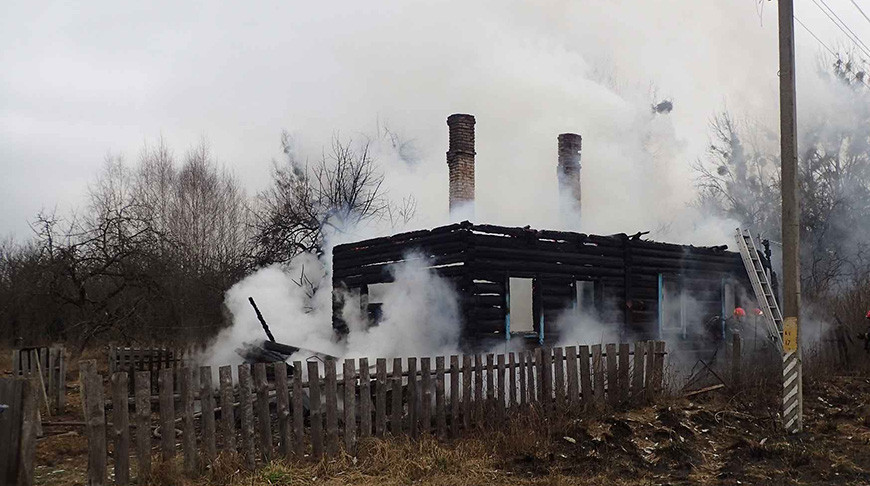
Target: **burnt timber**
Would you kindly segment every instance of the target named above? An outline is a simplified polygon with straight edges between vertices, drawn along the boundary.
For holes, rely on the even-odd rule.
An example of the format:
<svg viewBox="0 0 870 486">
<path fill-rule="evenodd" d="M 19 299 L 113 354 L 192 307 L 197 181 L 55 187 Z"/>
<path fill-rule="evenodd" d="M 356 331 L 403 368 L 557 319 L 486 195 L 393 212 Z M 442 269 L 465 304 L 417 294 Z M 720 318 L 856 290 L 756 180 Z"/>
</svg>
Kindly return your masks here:
<svg viewBox="0 0 870 486">
<path fill-rule="evenodd" d="M 340 314 L 346 296 L 358 295 L 365 311 L 369 285 L 392 282 L 391 265 L 420 258 L 426 266 L 452 282 L 460 298 L 463 317 L 463 345 L 471 349 L 500 340 L 522 337 L 532 344 L 552 344 L 558 339 L 557 318 L 574 304 L 578 282 L 590 282 L 594 287 L 594 306 L 597 319 L 616 330 L 625 339 L 663 339 L 676 332 L 685 343 L 707 342 L 724 338 L 726 321 L 733 309 L 726 309 L 726 285 L 732 296 L 728 304 L 735 305 L 750 287 L 740 255 L 724 246 L 700 247 L 656 242 L 641 239 L 642 234 L 602 236 L 568 232 L 474 224 L 465 222 L 340 245 L 333 249 L 333 328 L 340 333 L 347 333 L 347 326 Z M 533 279 L 532 307 L 534 330 L 522 336 L 511 335 L 509 309 L 509 278 Z M 663 280 L 677 283 L 680 293 L 688 295 L 692 303 L 692 323 L 674 331 L 663 326 Z"/>
</svg>

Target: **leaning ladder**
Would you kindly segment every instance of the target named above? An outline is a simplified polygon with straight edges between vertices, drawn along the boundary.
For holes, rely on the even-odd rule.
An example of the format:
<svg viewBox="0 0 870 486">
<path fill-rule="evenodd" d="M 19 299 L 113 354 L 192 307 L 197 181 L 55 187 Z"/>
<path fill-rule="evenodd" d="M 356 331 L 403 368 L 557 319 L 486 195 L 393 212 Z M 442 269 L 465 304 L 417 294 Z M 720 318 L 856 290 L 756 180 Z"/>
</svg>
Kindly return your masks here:
<svg viewBox="0 0 870 486">
<path fill-rule="evenodd" d="M 767 323 L 769 337 L 781 352 L 783 348 L 782 338 L 783 328 L 783 319 L 766 272 L 761 264 L 761 260 L 752 236 L 748 230 L 737 228 L 736 233 L 737 244 L 758 302 Z"/>
</svg>

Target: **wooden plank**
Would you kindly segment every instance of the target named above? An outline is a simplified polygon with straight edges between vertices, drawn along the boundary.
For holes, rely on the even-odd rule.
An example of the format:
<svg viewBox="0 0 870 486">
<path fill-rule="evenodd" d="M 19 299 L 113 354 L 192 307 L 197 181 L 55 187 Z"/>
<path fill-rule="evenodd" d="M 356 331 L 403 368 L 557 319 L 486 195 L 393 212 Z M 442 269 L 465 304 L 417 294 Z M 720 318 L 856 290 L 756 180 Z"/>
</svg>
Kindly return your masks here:
<svg viewBox="0 0 870 486">
<path fill-rule="evenodd" d="M 554 373 L 553 352 L 553 348 L 546 348 L 542 350 L 542 362 L 541 371 L 542 369 L 541 379 L 543 382 L 542 390 L 544 399 L 541 404 L 542 408 L 548 413 L 552 413 L 554 409 Z"/>
<path fill-rule="evenodd" d="M 620 403 L 624 403 L 627 401 L 630 394 L 630 345 L 627 343 L 619 343 L 619 349 L 618 382 L 619 392 L 618 399 Z"/>
<path fill-rule="evenodd" d="M 516 355 L 514 352 L 510 352 L 508 356 L 508 367 L 509 371 L 508 373 L 509 377 L 508 394 L 508 408 L 513 408 L 517 402 L 517 368 Z"/>
<path fill-rule="evenodd" d="M 328 357 L 324 363 L 325 369 L 324 390 L 326 410 L 325 409 L 326 423 L 326 452 L 329 457 L 337 457 L 339 449 L 338 414 L 337 391 L 336 360 Z"/>
<path fill-rule="evenodd" d="M 475 420 L 476 426 L 480 427 L 483 425 L 484 417 L 484 405 L 485 401 L 484 394 L 484 372 L 482 355 L 478 354 L 474 354 L 475 385 L 474 396 Z"/>
<path fill-rule="evenodd" d="M 47 394 L 46 399 L 46 405 L 49 411 L 55 410 L 53 405 L 53 401 L 55 394 L 55 382 L 56 352 L 56 348 L 45 348 L 45 354 L 47 365 L 45 368 L 46 384 L 46 390 Z"/>
<path fill-rule="evenodd" d="M 580 399 L 579 392 L 579 380 L 577 358 L 577 346 L 568 346 L 566 350 L 567 392 L 567 400 L 568 404 L 572 409 L 578 405 Z"/>
<path fill-rule="evenodd" d="M 55 398 L 57 409 L 59 414 L 64 414 L 66 403 L 66 360 L 65 349 L 61 346 L 58 353 L 58 378 L 56 400 Z"/>
<path fill-rule="evenodd" d="M 304 453 L 304 432 L 303 377 L 304 369 L 301 361 L 294 361 L 293 365 L 291 407 L 293 416 L 293 452 L 297 458 L 301 458 Z"/>
<path fill-rule="evenodd" d="M 527 391 L 527 359 L 526 361 L 527 352 L 521 350 L 518 354 L 518 364 L 519 386 L 519 403 L 522 407 L 528 404 Z"/>
<path fill-rule="evenodd" d="M 462 360 L 462 425 L 464 430 L 469 430 L 471 426 L 472 402 L 472 358 L 468 355 L 463 355 Z"/>
<path fill-rule="evenodd" d="M 202 442 L 205 449 L 205 459 L 208 464 L 212 464 L 217 457 L 216 440 L 215 405 L 214 389 L 212 379 L 212 370 L 210 366 L 204 366 L 199 369 L 200 380 L 199 389 L 201 412 Z"/>
<path fill-rule="evenodd" d="M 174 381 L 173 370 L 169 369 L 161 369 L 159 375 L 159 404 L 161 447 L 161 455 L 164 462 L 172 460 L 175 456 L 176 433 L 175 428 L 174 389 Z"/>
<path fill-rule="evenodd" d="M 408 375 L 407 392 L 408 414 L 408 425 L 409 433 L 412 438 L 418 437 L 418 415 L 417 410 L 418 406 L 417 387 L 417 362 L 415 356 L 407 358 Z"/>
<path fill-rule="evenodd" d="M 252 396 L 253 392 L 253 388 L 250 365 L 246 364 L 242 364 L 237 367 L 239 386 L 239 396 L 241 424 L 241 452 L 245 464 L 249 469 L 253 469 L 256 463 L 254 431 L 254 417 Z"/>
<path fill-rule="evenodd" d="M 614 408 L 619 402 L 619 388 L 617 383 L 618 379 L 617 373 L 618 367 L 618 358 L 615 343 L 609 343 L 605 345 L 606 361 L 606 371 L 607 375 L 606 380 L 607 403 Z"/>
<path fill-rule="evenodd" d="M 21 350 L 17 349 L 12 349 L 13 376 L 18 376 L 22 374 Z"/>
<path fill-rule="evenodd" d="M 222 449 L 233 455 L 236 451 L 235 423 L 234 404 L 234 394 L 232 374 L 232 367 L 228 365 L 219 367 L 220 404 L 221 402 L 221 433 L 223 440 L 222 445 Z"/>
<path fill-rule="evenodd" d="M 267 379 L 266 364 L 261 362 L 254 365 L 254 385 L 256 392 L 256 404 L 257 436 L 260 453 L 260 458 L 266 463 L 270 462 L 273 454 L 273 449 L 271 423 L 270 409 L 269 404 L 269 385 Z"/>
<path fill-rule="evenodd" d="M 130 451 L 128 393 L 128 374 L 123 371 L 113 374 L 111 379 L 112 389 L 113 421 L 112 427 L 114 447 L 114 464 L 115 484 L 122 485 L 129 485 L 130 475 L 130 466 L 129 461 Z"/>
<path fill-rule="evenodd" d="M 535 353 L 531 351 L 526 351 L 526 366 L 528 386 L 528 404 L 536 403 L 537 382 L 536 378 L 536 370 Z"/>
<path fill-rule="evenodd" d="M 321 381 L 319 375 L 319 366 L 317 361 L 307 361 L 309 388 L 309 409 L 310 429 L 313 459 L 320 460 L 323 456 L 324 446 L 322 409 L 320 387 Z"/>
<path fill-rule="evenodd" d="M 459 359 L 457 355 L 450 356 L 450 408 L 451 412 L 450 429 L 450 436 L 456 439 L 459 435 L 460 413 L 460 384 Z"/>
<path fill-rule="evenodd" d="M 420 381 L 421 411 L 420 415 L 421 425 L 421 433 L 426 434 L 430 433 L 432 426 L 431 414 L 432 410 L 431 364 L 431 361 L 429 357 L 422 357 L 420 360 L 420 367 L 421 377 Z"/>
<path fill-rule="evenodd" d="M 387 387 L 387 372 L 386 359 L 382 358 L 377 358 L 376 363 L 376 392 L 375 415 L 375 432 L 378 437 L 383 437 L 386 433 L 386 421 L 387 401 L 386 397 Z"/>
<path fill-rule="evenodd" d="M 643 389 L 644 381 L 645 343 L 642 341 L 636 341 L 634 347 L 632 379 L 632 387 L 631 392 L 633 401 L 641 401 L 644 397 Z"/>
<path fill-rule="evenodd" d="M 146 371 L 138 371 L 135 376 L 135 401 L 136 423 L 136 450 L 138 470 L 137 480 L 141 484 L 145 483 L 151 474 L 151 377 L 150 372 Z"/>
<path fill-rule="evenodd" d="M 445 384 L 444 380 L 445 368 L 445 361 L 443 356 L 436 357 L 436 376 L 435 380 L 436 402 L 436 435 L 441 438 L 446 437 L 446 425 L 445 402 Z"/>
<path fill-rule="evenodd" d="M 505 365 L 505 354 L 499 354 L 496 358 L 496 370 L 497 374 L 496 381 L 497 388 L 495 408 L 496 406 L 496 418 L 499 424 L 501 424 L 505 417 L 506 396 Z"/>
<path fill-rule="evenodd" d="M 649 339 L 645 345 L 647 351 L 645 363 L 645 372 L 644 397 L 647 402 L 652 402 L 654 398 L 655 394 L 655 341 Z"/>
<path fill-rule="evenodd" d="M 279 453 L 281 457 L 287 460 L 291 460 L 293 451 L 292 444 L 292 429 L 289 396 L 290 398 L 287 370 L 287 365 L 283 362 L 274 362 L 274 369 L 276 396 L 276 413 L 278 421 L 279 435 Z"/>
<path fill-rule="evenodd" d="M 18 443 L 19 450 L 18 455 L 18 467 L 17 484 L 21 486 L 30 486 L 34 484 L 35 456 L 37 437 L 41 429 L 38 412 L 38 400 L 37 391 L 32 385 L 28 386 L 25 382 L 22 386 L 20 421 L 21 425 L 19 430 Z"/>
<path fill-rule="evenodd" d="M 356 419 L 356 405 L 355 401 L 356 391 L 356 383 L 355 376 L 356 372 L 354 359 L 345 359 L 343 365 L 344 401 L 343 406 L 344 410 L 344 442 L 345 452 L 355 456 L 356 448 L 356 428 L 357 424 Z"/>
<path fill-rule="evenodd" d="M 360 404 L 359 408 L 360 412 L 360 437 L 366 438 L 372 436 L 372 409 L 371 386 L 371 382 L 368 358 L 360 358 L 359 363 L 360 389 L 359 396 Z"/>
<path fill-rule="evenodd" d="M 0 484 L 14 485 L 18 483 L 19 471 L 27 459 L 22 457 L 22 452 L 19 446 L 21 438 L 22 426 L 24 422 L 24 411 L 22 406 L 24 398 L 25 388 L 30 388 L 30 384 L 26 378 L 18 378 L 18 365 L 14 365 L 14 378 L 10 379 L 0 378 L 0 404 L 7 405 L 7 409 L 0 413 L 0 437 L 4 437 L 0 444 Z M 86 382 L 82 380 L 83 388 Z"/>
<path fill-rule="evenodd" d="M 563 411 L 566 405 L 565 392 L 565 372 L 564 351 L 562 347 L 553 348 L 553 360 L 554 364 L 553 368 L 554 372 L 554 400 L 557 411 Z"/>
<path fill-rule="evenodd" d="M 665 349 L 665 341 L 655 341 L 654 346 L 654 357 L 655 355 L 653 374 L 653 389 L 654 397 L 658 397 L 662 393 L 663 387 L 664 371 Z"/>
<path fill-rule="evenodd" d="M 584 408 L 591 407 L 593 396 L 592 381 L 590 369 L 590 350 L 588 345 L 580 345 L 578 353 L 580 374 L 581 396 Z"/>
<path fill-rule="evenodd" d="M 99 486 L 107 484 L 107 457 L 105 404 L 102 377 L 96 372 L 96 360 L 85 360 L 79 362 L 81 390 L 86 426 L 86 434 L 88 441 L 88 458 L 87 479 L 88 485 Z"/>
<path fill-rule="evenodd" d="M 182 404 L 183 427 L 182 442 L 182 447 L 184 458 L 184 468 L 187 473 L 191 474 L 196 471 L 196 455 L 197 457 L 194 417 L 194 401 L 195 385 L 193 377 L 193 369 L 186 367 L 178 370 L 180 381 L 180 392 Z"/>
<path fill-rule="evenodd" d="M 593 402 L 597 408 L 601 408 L 604 404 L 605 400 L 605 379 L 604 366 L 602 354 L 602 348 L 601 344 L 596 344 L 591 347 L 592 357 L 593 398 Z"/>
<path fill-rule="evenodd" d="M 401 358 L 394 358 L 393 363 L 391 381 L 391 388 L 392 400 L 391 409 L 390 432 L 395 436 L 401 435 L 402 429 L 402 422 L 403 409 L 402 398 L 402 363 Z"/>
<path fill-rule="evenodd" d="M 534 357 L 536 381 L 536 389 L 535 391 L 536 401 L 540 403 L 543 408 L 547 402 L 544 398 L 544 392 L 543 359 L 544 354 L 542 348 L 536 348 L 534 351 Z"/>
</svg>

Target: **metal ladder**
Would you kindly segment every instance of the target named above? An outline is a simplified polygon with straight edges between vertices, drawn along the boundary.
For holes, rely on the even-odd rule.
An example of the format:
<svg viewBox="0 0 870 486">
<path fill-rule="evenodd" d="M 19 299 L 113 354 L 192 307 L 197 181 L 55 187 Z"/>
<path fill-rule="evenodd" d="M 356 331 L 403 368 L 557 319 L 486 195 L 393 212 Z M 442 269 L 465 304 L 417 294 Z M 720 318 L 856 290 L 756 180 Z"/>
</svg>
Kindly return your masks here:
<svg viewBox="0 0 870 486">
<path fill-rule="evenodd" d="M 783 318 L 766 273 L 762 265 L 761 260 L 752 236 L 749 230 L 737 228 L 736 237 L 738 248 L 745 266 L 757 300 L 767 323 L 769 337 L 781 352 L 783 348 L 782 338 L 783 328 Z"/>
</svg>

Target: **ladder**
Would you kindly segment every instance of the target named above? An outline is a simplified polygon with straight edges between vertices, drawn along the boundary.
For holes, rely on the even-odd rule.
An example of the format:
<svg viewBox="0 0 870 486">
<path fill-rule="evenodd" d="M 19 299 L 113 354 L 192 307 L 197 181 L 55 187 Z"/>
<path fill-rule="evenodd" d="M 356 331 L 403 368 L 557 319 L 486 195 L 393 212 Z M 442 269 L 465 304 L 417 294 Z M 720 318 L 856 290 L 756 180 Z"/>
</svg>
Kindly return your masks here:
<svg viewBox="0 0 870 486">
<path fill-rule="evenodd" d="M 775 297 L 766 272 L 761 264 L 761 260 L 752 236 L 749 230 L 737 228 L 736 233 L 737 244 L 760 308 L 764 315 L 768 330 L 768 334 L 781 353 L 783 347 L 782 339 L 783 327 L 783 318 Z"/>
</svg>

